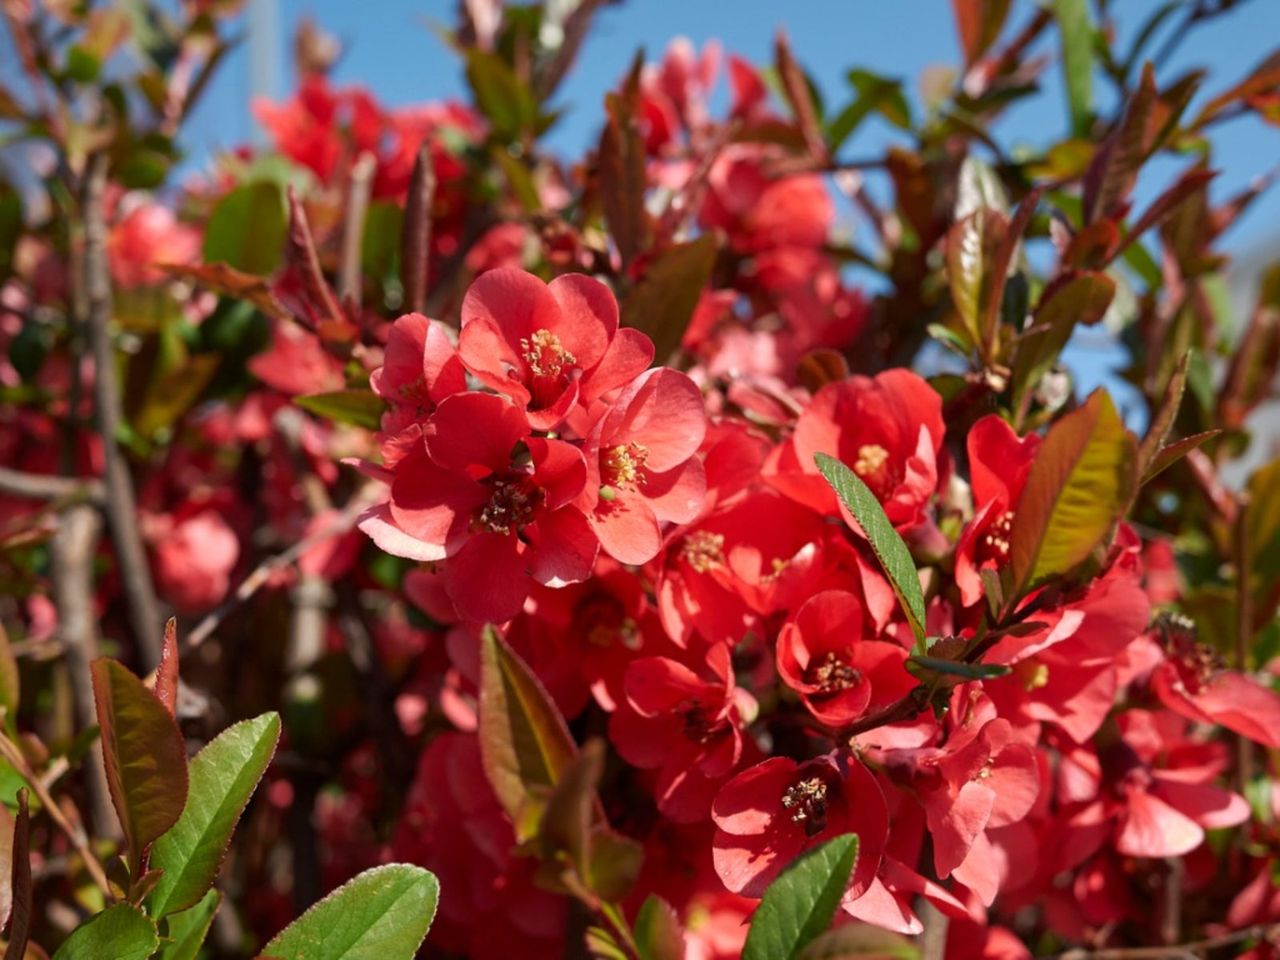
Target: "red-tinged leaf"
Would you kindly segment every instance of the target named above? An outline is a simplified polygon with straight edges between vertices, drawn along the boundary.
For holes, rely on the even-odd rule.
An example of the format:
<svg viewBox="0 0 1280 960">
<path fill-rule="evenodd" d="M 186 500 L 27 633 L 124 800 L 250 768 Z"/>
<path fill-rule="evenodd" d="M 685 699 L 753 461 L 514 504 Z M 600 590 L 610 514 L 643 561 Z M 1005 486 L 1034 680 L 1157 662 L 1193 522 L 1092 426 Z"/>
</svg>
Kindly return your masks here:
<svg viewBox="0 0 1280 960">
<path fill-rule="evenodd" d="M 427 288 L 432 221 L 431 215 L 436 189 L 436 181 L 430 142 L 425 140 L 419 148 L 411 178 L 402 221 L 400 277 L 404 294 L 404 308 L 406 312 L 423 313 L 426 305 Z"/>
<path fill-rule="evenodd" d="M 266 316 L 276 320 L 288 320 L 291 315 L 272 293 L 269 285 L 261 276 L 239 270 L 223 262 L 199 264 L 157 264 L 162 269 L 173 276 L 180 277 L 221 295 L 248 302 Z"/>
<path fill-rule="evenodd" d="M 1139 86 L 1130 99 L 1121 120 L 1096 153 L 1084 177 L 1082 188 L 1083 218 L 1086 224 L 1103 217 L 1113 217 L 1120 214 L 1123 206 L 1136 181 L 1138 170 L 1148 154 L 1149 124 L 1156 99 L 1154 69 L 1148 63 L 1144 68 Z"/>
<path fill-rule="evenodd" d="M 1187 129 L 1191 132 L 1198 131 L 1214 119 L 1226 108 L 1237 102 L 1274 91 L 1280 87 L 1280 50 L 1271 54 L 1243 80 L 1207 102 Z"/>
<path fill-rule="evenodd" d="M 1104 268 L 1114 256 L 1121 241 L 1120 229 L 1115 220 L 1103 219 L 1085 226 L 1072 237 L 1068 246 L 1061 258 L 1064 269 L 1069 267 L 1092 270 Z"/>
<path fill-rule="evenodd" d="M 1263 274 L 1260 281 L 1258 301 L 1238 345 L 1233 353 L 1218 405 L 1221 422 L 1228 429 L 1240 429 L 1251 411 L 1265 398 L 1280 365 L 1280 263 L 1273 263 Z"/>
<path fill-rule="evenodd" d="M 649 246 L 652 233 L 651 218 L 645 204 L 647 181 L 644 143 L 636 124 L 637 91 L 640 62 L 637 58 L 621 94 L 609 94 L 607 99 L 608 115 L 601 137 L 597 160 L 602 207 L 606 224 L 619 252 L 624 268 Z"/>
<path fill-rule="evenodd" d="M 1011 266 L 1014 262 L 1020 243 L 1038 204 L 1042 192 L 1042 188 L 1035 188 L 1023 199 L 996 246 L 990 268 L 990 287 L 983 302 L 981 320 L 983 342 L 986 346 L 988 355 L 994 355 L 1003 298 Z"/>
<path fill-rule="evenodd" d="M 536 834 L 537 823 L 530 823 L 529 804 L 544 802 L 576 756 L 577 749 L 562 716 L 533 672 L 491 626 L 483 631 L 480 654 L 479 735 L 484 770 L 496 796 L 516 826 L 518 839 L 523 840 Z"/>
<path fill-rule="evenodd" d="M 30 827 L 30 815 L 26 788 L 18 791 L 18 814 L 15 820 L 10 851 L 9 888 L 11 903 L 8 945 L 3 960 L 23 960 L 26 954 L 32 916 L 32 880 L 29 845 Z"/>
<path fill-rule="evenodd" d="M 1171 375 L 1159 407 L 1154 410 L 1152 420 L 1147 432 L 1139 447 L 1137 465 L 1139 475 L 1145 477 L 1158 452 L 1162 449 L 1179 411 L 1187 380 L 1187 376 L 1192 354 L 1189 349 L 1179 361 Z"/>
<path fill-rule="evenodd" d="M 718 252 L 717 237 L 711 234 L 705 234 L 695 240 L 671 247 L 655 259 L 644 276 L 627 297 L 622 310 L 623 324 L 645 333 L 654 343 L 657 362 L 662 363 L 678 349 L 703 291 L 707 287 Z"/>
<path fill-rule="evenodd" d="M 155 672 L 154 692 L 157 698 L 167 710 L 171 717 L 176 717 L 176 710 L 179 676 L 179 657 L 176 633 L 176 618 L 171 618 L 166 622 L 160 661 Z"/>
<path fill-rule="evenodd" d="M 1004 244 L 1009 231 L 1009 218 L 992 209 L 979 209 L 954 224 L 948 233 L 946 244 L 946 266 L 953 304 L 974 344 L 986 351 L 988 343 L 984 328 L 985 307 L 993 298 L 997 285 L 1003 290 L 1003 277 L 998 282 L 994 272 L 997 252 Z"/>
<path fill-rule="evenodd" d="M 667 901 L 652 893 L 646 899 L 637 913 L 633 931 L 635 941 L 641 960 L 681 960 L 685 957 L 684 942 L 684 932 L 677 913 Z"/>
<path fill-rule="evenodd" d="M 1123 424 L 1107 392 L 1098 390 L 1079 408 L 1063 417 L 1051 428 L 1037 452 L 1016 509 L 1010 540 L 1010 561 L 1015 595 L 1051 577 L 1069 574 L 1092 554 L 1111 532 L 1129 502 L 1135 481 L 1136 440 Z"/>
<path fill-rule="evenodd" d="M 340 308 L 338 302 L 323 273 L 313 236 L 311 232 L 305 210 L 294 189 L 290 187 L 287 194 L 289 216 L 286 260 L 297 271 L 305 297 L 321 323 L 327 321 L 339 327 L 347 327 L 347 321 Z"/>
<path fill-rule="evenodd" d="M 978 61 L 998 36 L 1007 18 L 1012 0 L 952 0 L 952 6 L 967 66 L 971 66 Z"/>
<path fill-rule="evenodd" d="M 804 71 L 795 59 L 785 33 L 779 29 L 775 39 L 775 65 L 786 98 L 793 111 L 798 127 L 812 159 L 823 159 L 826 155 L 826 143 L 816 111 L 810 84 Z"/>
<path fill-rule="evenodd" d="M 603 742 L 597 739 L 586 743 L 564 770 L 548 801 L 539 826 L 538 842 L 542 859 L 556 859 L 563 853 L 582 879 L 588 876 L 591 826 L 597 811 L 597 787 L 604 768 L 605 754 Z"/>
<path fill-rule="evenodd" d="M 800 384 L 814 394 L 825 384 L 845 379 L 850 373 L 848 362 L 842 354 L 830 348 L 818 348 L 805 355 L 798 364 L 796 376 Z"/>
<path fill-rule="evenodd" d="M 1179 206 L 1204 188 L 1216 176 L 1217 172 L 1198 166 L 1187 171 L 1167 190 L 1158 197 L 1144 212 L 1111 252 L 1110 256 L 1115 257 L 1148 230 L 1159 224 L 1172 214 Z"/>
<path fill-rule="evenodd" d="M 1213 429 L 1186 437 L 1162 447 L 1154 456 L 1142 475 L 1142 484 L 1147 483 L 1191 452 L 1210 440 L 1222 434 L 1223 430 Z"/>
<path fill-rule="evenodd" d="M 1016 407 L 1020 406 L 1023 394 L 1033 389 L 1046 370 L 1054 363 L 1078 324 L 1091 325 L 1100 321 L 1114 297 L 1115 283 L 1111 277 L 1102 272 L 1083 272 L 1067 275 L 1054 281 L 1043 293 L 1033 318 L 1033 329 L 1019 339 L 1012 377 Z"/>
<path fill-rule="evenodd" d="M 140 878 L 149 846 L 173 826 L 181 814 L 187 798 L 188 778 L 184 740 L 173 718 L 155 694 L 119 662 L 102 657 L 92 663 L 92 678 L 109 790 L 128 844 L 130 876 Z"/>
</svg>

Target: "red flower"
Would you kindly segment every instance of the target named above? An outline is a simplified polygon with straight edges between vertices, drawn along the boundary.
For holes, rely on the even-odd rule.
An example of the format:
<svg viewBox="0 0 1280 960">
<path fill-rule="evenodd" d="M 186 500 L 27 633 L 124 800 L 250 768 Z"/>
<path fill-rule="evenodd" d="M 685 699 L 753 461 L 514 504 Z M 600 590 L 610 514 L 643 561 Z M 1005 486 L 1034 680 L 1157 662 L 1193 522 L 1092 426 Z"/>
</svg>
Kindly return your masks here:
<svg viewBox="0 0 1280 960">
<path fill-rule="evenodd" d="M 445 397 L 466 390 L 465 370 L 443 327 L 420 314 L 413 313 L 401 316 L 392 325 L 387 341 L 383 365 L 371 373 L 370 384 L 372 390 L 389 404 L 390 409 L 382 416 L 382 431 L 390 435 L 398 434 L 413 424 L 425 421 Z"/>
<path fill-rule="evenodd" d="M 908 529 L 924 520 L 924 509 L 938 482 L 937 460 L 944 434 L 940 397 L 922 378 L 905 369 L 892 369 L 873 377 L 853 376 L 824 385 L 797 421 L 791 439 L 776 448 L 766 467 L 766 478 L 780 491 L 824 514 L 836 513 L 839 501 L 816 467 L 814 455 L 820 452 L 836 457 L 850 467 L 878 497 L 890 521 L 899 529 Z"/>
<path fill-rule="evenodd" d="M 618 307 L 608 286 L 582 274 L 566 274 L 546 284 L 533 275 L 517 269 L 501 268 L 484 273 L 470 286 L 462 305 L 459 353 L 468 370 L 487 386 L 505 394 L 526 411 L 533 428 L 548 431 L 563 421 L 577 403 L 585 404 L 627 383 L 651 364 L 654 345 L 642 334 L 630 328 L 618 329 Z"/>
<path fill-rule="evenodd" d="M 1001 417 L 990 415 L 975 422 L 968 435 L 967 446 L 975 514 L 957 542 L 955 556 L 955 577 L 964 605 L 969 606 L 979 601 L 985 595 L 980 573 L 984 569 L 999 569 L 1007 562 L 1014 512 L 1040 442 L 1039 434 L 1031 434 L 1021 439 Z"/>
<path fill-rule="evenodd" d="M 863 609 L 855 595 L 831 589 L 810 598 L 782 628 L 777 641 L 777 671 L 784 682 L 799 694 L 814 717 L 831 728 L 840 728 L 866 713 L 895 701 L 917 684 L 904 667 L 907 653 L 899 644 L 864 638 Z"/>
<path fill-rule="evenodd" d="M 444 585 L 460 616 L 472 621 L 506 621 L 520 611 L 533 580 L 550 586 L 583 580 L 590 574 L 598 546 L 585 517 L 572 503 L 585 482 L 586 470 L 580 450 L 566 442 L 533 437 L 525 414 L 503 398 L 489 394 L 465 393 L 445 398 L 424 430 L 425 449 L 409 454 L 392 472 L 390 501 L 367 514 L 361 526 L 387 552 L 422 560 L 450 559 L 443 569 Z"/>
<path fill-rule="evenodd" d="M 707 429 L 701 394 L 686 375 L 663 367 L 642 374 L 624 390 L 590 435 L 587 445 L 588 481 L 581 503 L 604 550 L 620 562 L 639 565 L 652 559 L 662 547 L 662 522 L 687 523 L 696 517 L 702 506 L 706 483 L 703 465 L 696 455 Z"/>
<path fill-rule="evenodd" d="M 610 718 L 610 737 L 624 758 L 639 768 L 659 770 L 655 792 L 660 811 L 675 822 L 696 822 L 706 816 L 717 789 L 738 763 L 743 749 L 741 730 L 745 716 L 755 711 L 750 695 L 736 689 L 728 649 L 718 644 L 709 650 L 706 660 L 712 679 L 704 680 L 686 666 L 669 658 L 647 657 L 632 662 L 624 680 L 625 700 Z"/>
<path fill-rule="evenodd" d="M 846 896 L 853 899 L 861 895 L 875 878 L 888 832 L 888 814 L 882 792 L 874 777 L 855 757 L 841 763 L 829 755 L 798 764 L 787 757 L 774 757 L 740 773 L 721 788 L 712 807 L 712 818 L 717 827 L 713 850 L 715 869 L 728 890 L 759 898 L 771 881 L 805 849 L 851 831 L 859 836 L 859 854 Z"/>
</svg>

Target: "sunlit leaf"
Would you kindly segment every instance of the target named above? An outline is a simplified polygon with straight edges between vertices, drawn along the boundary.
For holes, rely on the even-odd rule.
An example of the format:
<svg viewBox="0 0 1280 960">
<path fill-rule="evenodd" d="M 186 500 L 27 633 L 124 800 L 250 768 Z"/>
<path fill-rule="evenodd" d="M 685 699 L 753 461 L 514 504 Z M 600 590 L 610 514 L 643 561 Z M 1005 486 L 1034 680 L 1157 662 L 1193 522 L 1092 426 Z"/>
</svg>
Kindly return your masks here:
<svg viewBox="0 0 1280 960">
<path fill-rule="evenodd" d="M 161 946 L 154 921 L 130 904 L 120 903 L 108 908 L 75 929 L 53 956 L 53 960 L 146 960 Z"/>
<path fill-rule="evenodd" d="M 207 936 L 222 900 L 221 892 L 211 888 L 197 904 L 167 918 L 167 938 L 153 960 L 197 960 L 201 948 Z"/>
<path fill-rule="evenodd" d="M 203 252 L 205 261 L 226 263 L 233 269 L 256 275 L 270 274 L 281 263 L 287 229 L 284 198 L 277 183 L 259 181 L 238 186 L 220 198 L 206 222 Z"/>
<path fill-rule="evenodd" d="M 378 428 L 381 416 L 386 408 L 385 402 L 370 390 L 349 389 L 295 397 L 295 403 L 303 409 L 334 422 L 350 424 L 372 430 Z"/>
<path fill-rule="evenodd" d="M 858 837 L 852 833 L 830 840 L 800 856 L 770 884 L 753 916 L 741 960 L 792 960 L 829 926 L 850 879 L 858 854 Z"/>
<path fill-rule="evenodd" d="M 633 933 L 641 960 L 683 960 L 685 955 L 683 930 L 676 912 L 669 903 L 656 895 L 651 894 L 644 902 L 637 913 Z"/>
</svg>

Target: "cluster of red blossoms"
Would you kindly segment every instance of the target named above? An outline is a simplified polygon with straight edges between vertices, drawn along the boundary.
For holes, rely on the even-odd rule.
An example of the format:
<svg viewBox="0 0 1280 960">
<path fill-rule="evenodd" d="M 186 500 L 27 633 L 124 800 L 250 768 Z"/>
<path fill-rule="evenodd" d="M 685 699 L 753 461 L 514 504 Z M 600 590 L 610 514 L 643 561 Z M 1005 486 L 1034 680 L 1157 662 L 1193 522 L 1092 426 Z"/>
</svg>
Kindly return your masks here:
<svg viewBox="0 0 1280 960">
<path fill-rule="evenodd" d="M 986 921 L 999 893 L 1003 917 L 1039 902 L 1065 937 L 1126 915 L 1121 879 L 1141 865 L 1202 850 L 1207 831 L 1242 824 L 1250 815 L 1244 798 L 1220 785 L 1228 747 L 1196 735 L 1200 724 L 1219 724 L 1272 748 L 1280 746 L 1280 697 L 1250 678 L 1218 668 L 1180 618 L 1152 614 L 1177 596 L 1167 556 L 1122 527 L 1099 575 L 1085 586 L 1028 595 L 1034 619 L 990 643 L 982 663 L 1007 668 L 999 677 L 953 684 L 944 713 L 903 709 L 920 683 L 907 664 L 914 636 L 869 545 L 814 465 L 817 452 L 836 456 L 866 483 L 896 528 L 922 551 L 953 554 L 954 588 L 936 590 L 927 610 L 931 635 L 970 640 L 985 604 L 982 575 L 1008 563 L 1010 527 L 1041 438 L 1018 435 L 996 415 L 980 419 L 969 432 L 965 485 L 944 450 L 941 398 L 922 378 L 902 368 L 789 391 L 790 419 L 769 432 L 737 416 L 707 416 L 699 387 L 683 372 L 648 367 L 654 350 L 645 337 L 618 325 L 618 310 L 607 286 L 584 275 L 564 274 L 548 284 L 514 268 L 483 273 L 464 299 L 456 346 L 443 325 L 414 314 L 396 320 L 372 387 L 386 402 L 379 465 L 362 468 L 388 484 L 389 497 L 367 513 L 360 526 L 383 550 L 428 564 L 416 574 L 411 598 L 469 644 L 481 622 L 500 623 L 572 722 L 591 700 L 608 715 L 607 736 L 662 819 L 648 828 L 644 890 L 660 892 L 704 919 L 703 908 L 744 918 L 769 883 L 802 851 L 845 832 L 860 836 L 860 855 L 842 905 L 849 917 L 908 934 L 922 930 L 913 905 L 922 897 L 991 944 L 1016 942 Z M 402 839 L 455 888 L 470 889 L 494 865 L 435 844 L 469 846 L 444 819 L 436 842 L 421 809 L 407 818 Z M 477 752 L 451 739 L 429 747 L 419 776 L 430 778 L 441 750 Z M 966 517 L 952 545 L 936 521 L 962 513 Z M 502 888 L 529 867 L 504 855 Z M 533 925 L 522 937 L 548 922 L 534 899 L 522 905 Z M 473 654 L 457 689 L 465 702 L 476 677 Z M 470 928 L 485 905 L 467 902 L 456 922 Z M 457 706 L 458 725 L 474 729 L 474 712 Z M 715 930 L 739 947 L 745 927 Z"/>
</svg>

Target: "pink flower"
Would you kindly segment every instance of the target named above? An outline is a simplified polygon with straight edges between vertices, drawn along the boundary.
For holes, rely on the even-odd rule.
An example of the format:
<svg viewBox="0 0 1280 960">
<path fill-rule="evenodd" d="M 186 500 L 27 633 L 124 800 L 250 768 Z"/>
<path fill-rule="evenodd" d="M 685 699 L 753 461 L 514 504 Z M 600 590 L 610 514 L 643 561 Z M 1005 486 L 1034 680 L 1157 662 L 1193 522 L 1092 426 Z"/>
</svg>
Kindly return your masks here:
<svg viewBox="0 0 1280 960">
<path fill-rule="evenodd" d="M 392 324 L 386 345 L 383 365 L 371 373 L 370 388 L 391 407 L 383 416 L 382 429 L 384 433 L 394 435 L 427 418 L 445 397 L 465 391 L 467 382 L 462 364 L 442 327 L 418 313 L 402 315 Z"/>
</svg>

